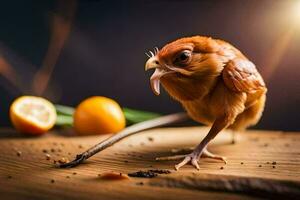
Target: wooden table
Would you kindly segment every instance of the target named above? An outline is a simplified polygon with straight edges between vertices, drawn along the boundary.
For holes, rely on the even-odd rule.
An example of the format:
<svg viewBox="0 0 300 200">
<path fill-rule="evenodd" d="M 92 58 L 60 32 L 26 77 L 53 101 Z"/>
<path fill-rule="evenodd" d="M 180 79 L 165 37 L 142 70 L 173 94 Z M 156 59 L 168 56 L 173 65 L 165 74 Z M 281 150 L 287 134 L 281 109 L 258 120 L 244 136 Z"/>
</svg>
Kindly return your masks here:
<svg viewBox="0 0 300 200">
<path fill-rule="evenodd" d="M 236 145 L 231 143 L 231 133 L 226 131 L 220 133 L 209 147 L 210 151 L 227 156 L 228 164 L 206 158 L 201 159 L 199 172 L 188 164 L 176 172 L 173 168 L 178 161 L 155 161 L 156 157 L 172 155 L 178 149 L 195 146 L 205 135 L 209 129 L 202 127 L 185 127 L 181 128 L 164 128 L 145 131 L 123 140 L 117 144 L 91 158 L 82 165 L 69 169 L 61 169 L 54 166 L 53 161 L 64 157 L 71 160 L 77 154 L 109 136 L 69 137 L 69 131 L 55 131 L 40 137 L 21 137 L 12 130 L 3 128 L 0 132 L 0 199 L 92 199 L 205 199 L 258 199 L 262 198 L 287 199 L 300 199 L 300 133 L 295 133 L 268 131 L 248 131 L 244 133 L 239 133 Z M 132 178 L 121 180 L 106 180 L 99 176 L 109 172 L 126 174 L 132 172 L 151 169 L 166 169 L 171 170 L 171 174 L 161 174 L 154 178 Z M 50 161 L 46 159 L 46 150 L 51 157 Z"/>
</svg>

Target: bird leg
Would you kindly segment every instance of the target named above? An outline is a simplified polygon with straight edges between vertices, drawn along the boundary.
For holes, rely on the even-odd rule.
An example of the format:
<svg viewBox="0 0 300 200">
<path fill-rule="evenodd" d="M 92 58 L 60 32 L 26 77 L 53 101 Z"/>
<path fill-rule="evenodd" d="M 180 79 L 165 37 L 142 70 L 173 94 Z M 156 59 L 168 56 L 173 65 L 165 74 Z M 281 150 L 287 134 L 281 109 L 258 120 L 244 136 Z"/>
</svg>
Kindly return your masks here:
<svg viewBox="0 0 300 200">
<path fill-rule="evenodd" d="M 228 116 L 224 116 L 217 118 L 213 124 L 209 132 L 206 136 L 194 150 L 193 152 L 185 156 L 185 157 L 182 162 L 178 163 L 180 164 L 175 165 L 175 169 L 177 170 L 188 163 L 189 162 L 197 169 L 199 170 L 200 168 L 198 162 L 198 161 L 202 154 L 209 157 L 223 160 L 224 162 L 225 158 L 209 153 L 206 149 L 207 146 L 210 141 L 215 138 L 215 137 L 220 131 L 228 126 Z"/>
<path fill-rule="evenodd" d="M 226 163 L 226 161 L 224 157 L 212 154 L 206 148 L 208 144 L 211 140 L 215 138 L 215 137 L 220 131 L 228 126 L 228 116 L 224 116 L 217 118 L 213 124 L 209 132 L 201 142 L 194 150 L 193 152 L 187 155 L 182 155 L 173 157 L 176 159 L 184 158 L 183 161 L 176 165 L 175 164 L 175 169 L 177 170 L 183 166 L 190 162 L 195 168 L 199 170 L 200 168 L 198 162 L 198 161 L 201 156 L 206 157 L 222 160 Z M 159 160 L 163 160 L 161 159 L 156 159 Z"/>
</svg>

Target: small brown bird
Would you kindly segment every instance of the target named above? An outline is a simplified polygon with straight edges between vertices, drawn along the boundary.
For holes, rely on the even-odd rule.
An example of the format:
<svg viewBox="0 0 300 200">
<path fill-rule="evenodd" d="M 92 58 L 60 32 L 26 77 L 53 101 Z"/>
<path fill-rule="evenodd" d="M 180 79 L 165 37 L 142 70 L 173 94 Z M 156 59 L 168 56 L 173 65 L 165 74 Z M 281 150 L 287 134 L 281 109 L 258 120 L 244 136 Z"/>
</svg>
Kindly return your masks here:
<svg viewBox="0 0 300 200">
<path fill-rule="evenodd" d="M 189 162 L 199 170 L 198 160 L 202 156 L 222 160 L 226 163 L 225 157 L 212 154 L 207 150 L 207 146 L 212 139 L 223 129 L 228 128 L 235 130 L 241 130 L 257 123 L 261 116 L 264 108 L 267 89 L 261 76 L 253 63 L 246 58 L 238 49 L 224 41 L 201 36 L 196 36 L 179 39 L 164 46 L 161 50 L 156 49 L 155 53 L 152 53 L 145 66 L 145 70 L 156 69 L 150 79 L 153 92 L 158 96 L 160 93 L 160 83 L 173 98 L 181 103 L 191 118 L 196 121 L 211 126 L 210 130 L 206 136 L 194 150 L 191 154 L 185 155 L 183 161 L 174 166 L 177 170 Z"/>
<path fill-rule="evenodd" d="M 146 63 L 146 70 L 155 68 L 155 71 L 151 78 L 151 85 L 154 92 L 157 96 L 160 92 L 160 81 L 169 94 L 182 104 L 191 118 L 198 122 L 212 126 L 208 134 L 195 149 L 190 155 L 177 156 L 167 159 L 172 159 L 185 158 L 182 162 L 174 166 L 177 169 L 190 162 L 199 170 L 198 160 L 202 156 L 222 160 L 226 163 L 225 157 L 212 154 L 206 148 L 209 142 L 222 130 L 228 127 L 234 130 L 240 130 L 257 123 L 261 116 L 264 107 L 267 90 L 262 78 L 256 69 L 253 63 L 248 60 L 241 52 L 231 45 L 221 40 L 218 40 L 207 37 L 195 36 L 196 37 L 182 38 L 167 45 L 160 50 L 156 48 Z M 78 155 L 71 162 L 60 164 L 59 167 L 64 168 L 77 166 L 89 158 L 125 138 L 138 133 L 143 130 L 184 121 L 188 118 L 187 113 L 175 113 L 146 121 L 130 126 L 107 139 L 95 145 Z"/>
</svg>

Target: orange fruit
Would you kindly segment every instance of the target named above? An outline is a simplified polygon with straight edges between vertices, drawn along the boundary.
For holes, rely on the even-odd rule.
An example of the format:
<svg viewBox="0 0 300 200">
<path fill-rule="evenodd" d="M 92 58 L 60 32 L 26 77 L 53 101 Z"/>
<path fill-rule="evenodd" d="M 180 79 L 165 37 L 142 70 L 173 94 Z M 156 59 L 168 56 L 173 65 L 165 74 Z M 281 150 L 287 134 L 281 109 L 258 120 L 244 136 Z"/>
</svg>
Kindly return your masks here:
<svg viewBox="0 0 300 200">
<path fill-rule="evenodd" d="M 56 111 L 54 105 L 46 99 L 40 97 L 30 96 L 23 96 L 18 98 L 14 101 L 10 107 L 10 117 L 11 121 L 14 126 L 18 131 L 34 135 L 39 135 L 44 133 L 53 127 L 56 121 Z"/>
<path fill-rule="evenodd" d="M 125 128 L 126 122 L 125 117 L 121 108 L 117 102 L 109 98 L 104 97 L 100 96 L 94 96 L 96 97 L 91 97 L 85 100 L 79 104 L 75 110 L 74 117 L 74 127 L 78 134 L 82 135 L 103 134 L 111 133 L 115 133 Z"/>
</svg>

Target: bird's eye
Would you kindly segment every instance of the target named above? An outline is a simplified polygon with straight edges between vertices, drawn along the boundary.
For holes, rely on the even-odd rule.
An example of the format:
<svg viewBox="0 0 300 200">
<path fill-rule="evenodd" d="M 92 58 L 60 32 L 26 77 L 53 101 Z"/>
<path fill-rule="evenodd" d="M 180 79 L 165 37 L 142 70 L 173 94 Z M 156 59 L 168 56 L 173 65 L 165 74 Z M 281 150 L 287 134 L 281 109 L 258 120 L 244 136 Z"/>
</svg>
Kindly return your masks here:
<svg viewBox="0 0 300 200">
<path fill-rule="evenodd" d="M 187 60 L 190 56 L 190 52 L 184 52 L 180 54 L 180 60 L 183 61 Z"/>
<path fill-rule="evenodd" d="M 191 51 L 186 50 L 181 52 L 180 52 L 175 60 L 175 63 L 180 64 L 178 65 L 186 64 L 190 61 L 191 55 Z"/>
</svg>

